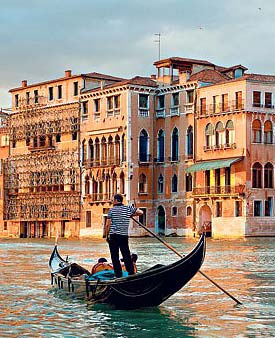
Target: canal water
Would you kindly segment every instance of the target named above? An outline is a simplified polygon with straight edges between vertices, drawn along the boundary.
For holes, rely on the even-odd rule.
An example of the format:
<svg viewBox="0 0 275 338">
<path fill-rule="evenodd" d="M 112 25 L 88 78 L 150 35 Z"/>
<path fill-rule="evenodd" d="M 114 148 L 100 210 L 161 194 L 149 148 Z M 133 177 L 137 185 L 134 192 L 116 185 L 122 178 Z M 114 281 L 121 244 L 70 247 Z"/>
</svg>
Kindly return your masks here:
<svg viewBox="0 0 275 338">
<path fill-rule="evenodd" d="M 70 298 L 60 292 L 55 292 L 50 285 L 50 276 L 47 265 L 54 241 L 41 239 L 15 239 L 0 240 L 0 337 L 104 337 L 116 338 L 157 337 L 161 338 L 194 337 L 275 337 L 275 238 L 250 238 L 239 240 L 217 240 L 207 239 L 207 249 L 205 261 L 201 269 L 207 275 L 242 302 L 242 306 L 236 305 L 233 300 L 223 293 L 200 274 L 196 275 L 186 286 L 158 307 L 131 311 L 114 310 L 105 305 L 88 306 L 85 302 Z M 105 240 L 86 240 L 76 241 L 60 239 L 59 244 L 60 253 L 88 268 L 100 257 L 110 257 Z M 130 240 L 132 250 L 138 254 L 138 270 L 147 268 L 157 263 L 170 263 L 177 260 L 177 256 L 153 238 L 135 238 Z M 181 253 L 188 253 L 196 243 L 196 239 L 168 238 L 167 241 Z"/>
</svg>

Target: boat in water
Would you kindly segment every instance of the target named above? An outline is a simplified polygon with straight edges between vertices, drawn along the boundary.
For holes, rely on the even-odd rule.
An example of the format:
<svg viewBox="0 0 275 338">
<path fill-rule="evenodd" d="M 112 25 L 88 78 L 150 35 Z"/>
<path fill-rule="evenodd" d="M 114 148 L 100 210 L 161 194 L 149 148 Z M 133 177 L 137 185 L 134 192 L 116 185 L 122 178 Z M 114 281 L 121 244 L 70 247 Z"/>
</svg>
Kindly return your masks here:
<svg viewBox="0 0 275 338">
<path fill-rule="evenodd" d="M 56 244 L 54 248 L 49 261 L 49 265 L 51 273 L 51 284 L 58 289 L 62 289 L 76 297 L 83 298 L 93 303 L 106 303 L 118 309 L 132 309 L 157 306 L 181 289 L 184 285 L 190 281 L 199 270 L 204 260 L 206 244 L 205 235 L 203 234 L 197 244 L 191 252 L 177 261 L 171 264 L 165 265 L 158 264 L 144 271 L 128 276 L 126 272 L 122 278 L 114 278 L 113 272 L 109 270 L 99 272 L 92 274 L 85 268 L 76 263 L 72 263 L 61 257 Z"/>
</svg>

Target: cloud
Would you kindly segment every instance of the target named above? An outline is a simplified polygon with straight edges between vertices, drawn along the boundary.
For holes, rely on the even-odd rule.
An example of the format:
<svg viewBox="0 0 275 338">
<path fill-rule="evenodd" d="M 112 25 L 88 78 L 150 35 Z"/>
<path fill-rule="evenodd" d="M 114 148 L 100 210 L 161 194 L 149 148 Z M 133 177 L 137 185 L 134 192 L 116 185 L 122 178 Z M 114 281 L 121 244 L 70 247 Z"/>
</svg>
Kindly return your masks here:
<svg viewBox="0 0 275 338">
<path fill-rule="evenodd" d="M 158 58 L 158 47 L 154 33 L 161 33 L 161 57 L 178 56 L 209 60 L 214 63 L 228 66 L 241 63 L 249 67 L 249 71 L 261 73 L 275 73 L 274 47 L 272 41 L 275 31 L 274 19 L 275 13 L 275 2 L 271 0 L 210 0 L 172 0 L 168 1 L 160 0 L 130 0 L 81 0 L 77 1 L 69 0 L 30 0 L 26 1 L 12 0 L 1 3 L 0 22 L 0 42 L 1 46 L 0 63 L 0 106 L 11 104 L 7 89 L 19 86 L 22 79 L 26 79 L 31 83 L 57 78 L 63 75 L 65 69 L 71 68 L 75 74 L 93 71 L 103 72 L 118 76 L 129 77 L 137 75 L 149 75 L 154 72 L 153 63 Z"/>
</svg>

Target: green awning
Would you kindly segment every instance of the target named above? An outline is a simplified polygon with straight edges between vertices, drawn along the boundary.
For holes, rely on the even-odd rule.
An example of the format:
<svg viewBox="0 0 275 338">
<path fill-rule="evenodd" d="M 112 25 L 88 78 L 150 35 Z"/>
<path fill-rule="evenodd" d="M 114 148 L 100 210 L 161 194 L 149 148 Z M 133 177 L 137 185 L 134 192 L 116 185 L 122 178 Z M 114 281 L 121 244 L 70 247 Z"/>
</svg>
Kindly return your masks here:
<svg viewBox="0 0 275 338">
<path fill-rule="evenodd" d="M 184 171 L 187 173 L 209 170 L 222 168 L 229 167 L 234 163 L 239 161 L 243 158 L 241 157 L 236 157 L 238 158 L 223 159 L 221 160 L 205 161 L 193 164 Z"/>
</svg>

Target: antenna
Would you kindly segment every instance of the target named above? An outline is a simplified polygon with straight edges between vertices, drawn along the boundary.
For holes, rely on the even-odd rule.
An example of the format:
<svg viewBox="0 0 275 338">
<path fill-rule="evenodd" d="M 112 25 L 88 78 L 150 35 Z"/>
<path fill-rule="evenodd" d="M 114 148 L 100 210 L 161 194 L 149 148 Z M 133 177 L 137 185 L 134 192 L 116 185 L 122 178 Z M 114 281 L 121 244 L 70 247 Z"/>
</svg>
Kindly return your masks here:
<svg viewBox="0 0 275 338">
<path fill-rule="evenodd" d="M 157 40 L 155 40 L 153 41 L 158 43 L 158 60 L 160 60 L 161 56 L 161 51 L 160 53 L 161 49 L 161 33 L 156 33 L 153 35 L 157 36 Z"/>
</svg>

